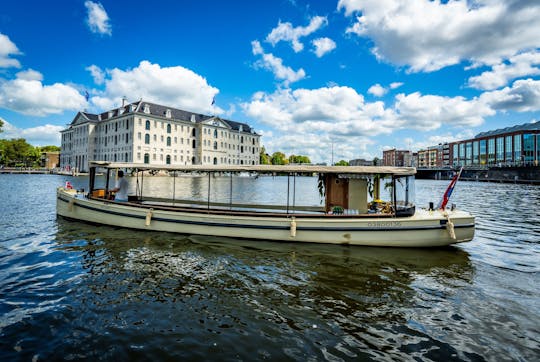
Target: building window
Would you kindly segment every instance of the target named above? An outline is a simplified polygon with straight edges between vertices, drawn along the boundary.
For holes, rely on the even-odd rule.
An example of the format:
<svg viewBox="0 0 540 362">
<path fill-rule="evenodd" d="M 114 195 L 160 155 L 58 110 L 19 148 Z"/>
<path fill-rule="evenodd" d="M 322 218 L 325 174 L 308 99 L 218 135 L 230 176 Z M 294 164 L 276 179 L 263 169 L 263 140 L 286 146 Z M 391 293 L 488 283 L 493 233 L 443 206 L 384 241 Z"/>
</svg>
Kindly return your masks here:
<svg viewBox="0 0 540 362">
<path fill-rule="evenodd" d="M 146 130 L 150 130 L 150 121 L 148 120 L 146 120 L 145 127 Z"/>
<path fill-rule="evenodd" d="M 485 139 L 479 141 L 480 155 L 480 163 L 481 165 L 485 165 L 487 160 L 487 152 L 486 145 L 487 143 Z"/>
<path fill-rule="evenodd" d="M 217 157 L 214 157 L 213 162 L 214 165 L 217 165 L 218 163 Z"/>
<path fill-rule="evenodd" d="M 491 164 L 495 164 L 495 140 L 494 138 L 490 138 L 489 140 L 488 138 L 488 164 L 493 165 Z"/>
<path fill-rule="evenodd" d="M 499 163 L 504 161 L 504 137 L 497 137 L 496 140 L 496 161 Z"/>
<path fill-rule="evenodd" d="M 171 137 L 167 137 L 167 146 L 171 146 Z"/>
<path fill-rule="evenodd" d="M 534 159 L 534 151 L 535 135 L 531 134 L 524 134 L 523 137 L 523 151 L 524 161 L 526 165 L 529 165 L 533 163 Z"/>
<path fill-rule="evenodd" d="M 522 160 L 522 153 L 521 155 L 522 149 L 522 142 L 521 135 L 517 134 L 519 135 L 514 135 L 514 162 L 520 164 Z"/>
<path fill-rule="evenodd" d="M 169 124 L 167 124 L 167 133 L 171 133 L 171 125 Z"/>
<path fill-rule="evenodd" d="M 214 138 L 218 138 L 218 132 L 216 128 L 214 131 Z"/>
<path fill-rule="evenodd" d="M 512 154 L 513 156 L 512 147 L 512 136 L 506 136 L 505 139 L 505 162 L 508 164 L 512 162 Z"/>
<path fill-rule="evenodd" d="M 215 141 L 213 147 L 215 151 L 216 149 L 217 151 L 218 147 L 217 141 Z"/>
<path fill-rule="evenodd" d="M 150 162 L 150 155 L 147 153 L 145 153 L 144 156 L 144 162 L 145 164 L 149 164 Z"/>
<path fill-rule="evenodd" d="M 150 144 L 150 136 L 149 134 L 145 134 L 145 144 Z"/>
<path fill-rule="evenodd" d="M 171 164 L 171 159 L 170 155 L 166 155 L 166 164 L 169 165 Z"/>
</svg>

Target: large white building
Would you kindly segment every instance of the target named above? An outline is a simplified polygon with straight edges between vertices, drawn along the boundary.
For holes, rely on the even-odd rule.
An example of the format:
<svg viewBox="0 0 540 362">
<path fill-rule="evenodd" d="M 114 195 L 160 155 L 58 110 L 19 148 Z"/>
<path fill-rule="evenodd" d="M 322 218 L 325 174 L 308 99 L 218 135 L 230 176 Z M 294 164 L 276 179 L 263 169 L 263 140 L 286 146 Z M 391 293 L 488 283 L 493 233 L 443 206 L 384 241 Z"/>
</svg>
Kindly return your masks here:
<svg viewBox="0 0 540 362">
<path fill-rule="evenodd" d="M 143 163 L 158 165 L 214 164 L 249 165 L 259 165 L 260 137 L 249 125 L 219 118 L 185 111 L 140 100 L 101 114 L 93 114 L 79 111 L 68 128 L 61 132 L 61 148 L 60 167 L 76 169 L 82 172 L 88 171 L 88 162 L 94 160 L 118 162 Z"/>
</svg>

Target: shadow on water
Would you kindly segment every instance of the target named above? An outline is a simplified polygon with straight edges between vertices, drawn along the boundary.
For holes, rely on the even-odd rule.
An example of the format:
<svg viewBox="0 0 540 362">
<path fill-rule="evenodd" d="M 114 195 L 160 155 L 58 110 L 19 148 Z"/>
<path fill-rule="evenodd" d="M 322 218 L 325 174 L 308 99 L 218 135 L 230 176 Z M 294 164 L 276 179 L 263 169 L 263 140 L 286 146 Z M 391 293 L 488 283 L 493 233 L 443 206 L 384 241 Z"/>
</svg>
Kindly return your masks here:
<svg viewBox="0 0 540 362">
<path fill-rule="evenodd" d="M 463 352 L 454 349 L 448 341 L 435 337 L 429 327 L 413 317 L 416 309 L 428 304 L 448 313 L 459 289 L 468 288 L 473 277 L 473 269 L 467 253 L 457 248 L 421 250 L 374 248 L 268 242 L 150 232 L 137 232 L 125 229 L 105 227 L 58 219 L 56 248 L 77 261 L 66 275 L 71 281 L 63 299 L 52 311 L 32 316 L 3 330 L 3 338 L 22 349 L 12 355 L 37 354 L 43 358 L 90 359 L 172 358 L 216 360 L 259 359 L 304 360 L 309 357 L 324 360 L 397 358 L 449 359 L 464 358 Z M 19 331 L 33 327 L 34 335 L 22 341 L 12 341 Z M 455 333 L 447 333 L 454 338 L 459 338 L 457 323 Z M 446 328 L 452 332 L 451 321 Z"/>
</svg>

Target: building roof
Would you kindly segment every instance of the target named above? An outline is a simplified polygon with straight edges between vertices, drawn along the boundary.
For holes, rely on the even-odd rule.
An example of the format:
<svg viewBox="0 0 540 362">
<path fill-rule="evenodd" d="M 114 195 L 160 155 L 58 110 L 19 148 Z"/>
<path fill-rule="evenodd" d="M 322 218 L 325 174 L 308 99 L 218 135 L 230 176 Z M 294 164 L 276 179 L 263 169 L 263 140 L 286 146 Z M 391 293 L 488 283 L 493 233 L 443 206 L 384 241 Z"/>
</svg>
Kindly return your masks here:
<svg viewBox="0 0 540 362">
<path fill-rule="evenodd" d="M 498 135 L 518 132 L 523 131 L 529 131 L 533 130 L 540 131 L 540 121 L 535 121 L 537 122 L 523 124 L 510 127 L 503 128 L 485 132 L 480 133 L 475 136 L 475 138 L 481 138 L 494 136 Z"/>
<path fill-rule="evenodd" d="M 187 111 L 140 100 L 140 101 L 127 104 L 121 107 L 97 114 L 94 114 L 86 112 L 78 112 L 69 126 L 89 122 L 99 122 L 108 120 L 129 113 L 144 113 L 146 106 L 149 111 L 149 114 L 153 116 L 166 118 L 167 115 L 167 111 L 170 111 L 170 119 L 188 122 L 195 121 L 196 124 L 212 118 L 218 118 L 230 126 L 232 130 L 238 131 L 242 128 L 242 132 L 256 134 L 253 128 L 246 124 L 221 118 Z"/>
</svg>

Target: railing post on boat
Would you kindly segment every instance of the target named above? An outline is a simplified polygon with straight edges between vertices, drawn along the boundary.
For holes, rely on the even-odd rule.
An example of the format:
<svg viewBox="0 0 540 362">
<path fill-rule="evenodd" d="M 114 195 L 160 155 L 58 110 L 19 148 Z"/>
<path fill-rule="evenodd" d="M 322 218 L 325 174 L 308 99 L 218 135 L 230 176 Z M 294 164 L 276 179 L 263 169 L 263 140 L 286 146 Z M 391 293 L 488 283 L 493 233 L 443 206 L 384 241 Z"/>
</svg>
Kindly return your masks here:
<svg viewBox="0 0 540 362">
<path fill-rule="evenodd" d="M 173 199 L 172 201 L 174 207 L 175 201 L 175 183 L 176 171 L 173 171 Z"/>
<path fill-rule="evenodd" d="M 293 202 L 292 211 L 294 214 L 295 210 L 295 197 L 296 181 L 296 173 L 294 173 L 293 176 Z"/>
<path fill-rule="evenodd" d="M 209 211 L 210 208 L 210 188 L 211 174 L 212 173 L 208 172 L 208 196 L 207 207 Z"/>
<path fill-rule="evenodd" d="M 287 180 L 287 200 L 286 213 L 289 214 L 289 202 L 290 186 L 290 173 L 288 173 L 287 176 L 288 177 Z"/>
<path fill-rule="evenodd" d="M 95 185 L 95 181 L 96 167 L 90 167 L 89 174 L 89 195 L 92 195 L 92 191 L 94 190 Z"/>
<path fill-rule="evenodd" d="M 230 200 L 229 200 L 230 202 L 229 209 L 232 210 L 232 182 L 233 178 L 232 180 L 232 174 L 234 173 L 230 172 Z"/>
<path fill-rule="evenodd" d="M 107 191 L 111 188 L 109 186 L 110 174 L 110 170 L 111 169 L 107 168 L 106 177 L 106 183 L 105 192 L 109 192 Z"/>
</svg>

